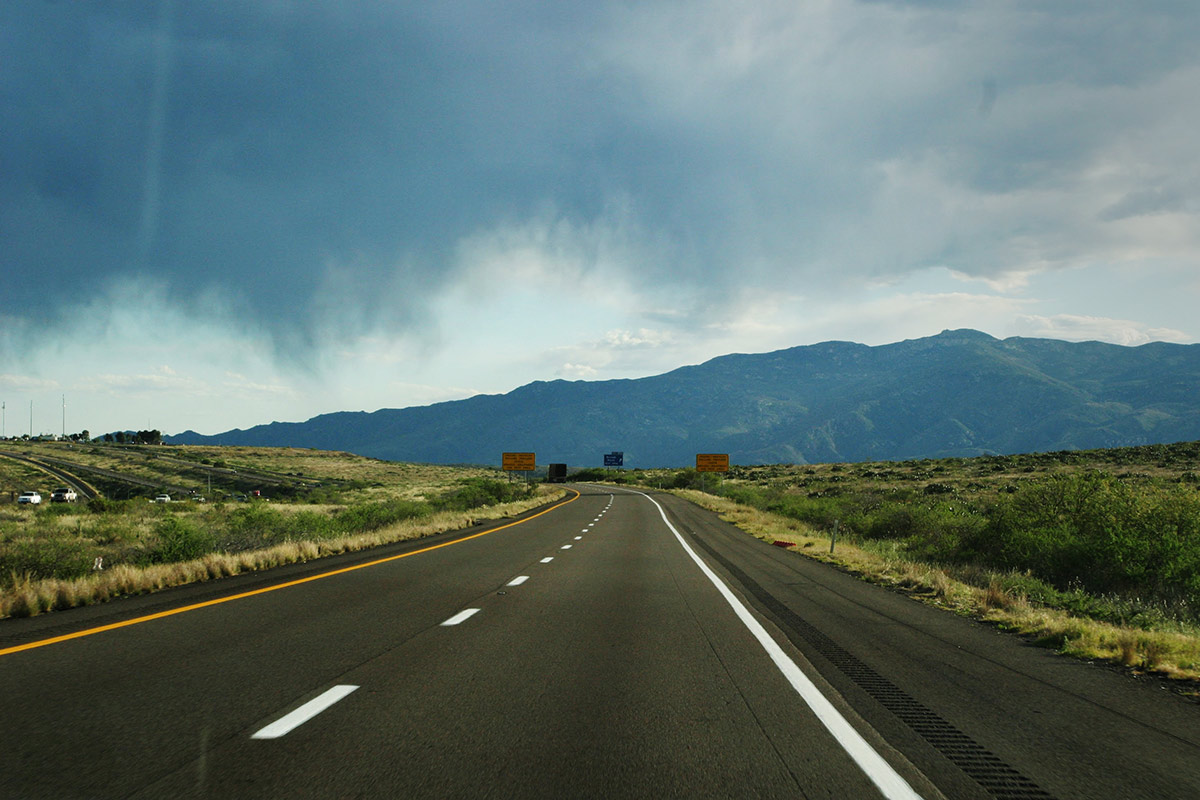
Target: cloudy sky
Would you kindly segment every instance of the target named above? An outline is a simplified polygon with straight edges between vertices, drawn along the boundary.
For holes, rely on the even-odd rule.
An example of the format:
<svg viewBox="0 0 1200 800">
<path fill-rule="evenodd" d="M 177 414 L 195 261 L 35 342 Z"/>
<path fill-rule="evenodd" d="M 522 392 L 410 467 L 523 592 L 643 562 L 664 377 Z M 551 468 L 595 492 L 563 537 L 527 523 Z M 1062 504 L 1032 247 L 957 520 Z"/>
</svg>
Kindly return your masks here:
<svg viewBox="0 0 1200 800">
<path fill-rule="evenodd" d="M 7 435 L 38 432 L 151 428 L 208 433 L 336 411 L 410 406 L 512 389 L 533 380 L 641 377 L 731 352 L 759 352 L 835 339 L 880 344 L 967 326 L 993 334 L 1135 344 L 1200 339 L 1200 5 L 1191 0 L 1074 0 L 1070 3 L 834 0 L 459 2 L 241 0 L 237 3 L 5 0 L 0 6 L 0 391 Z"/>
</svg>

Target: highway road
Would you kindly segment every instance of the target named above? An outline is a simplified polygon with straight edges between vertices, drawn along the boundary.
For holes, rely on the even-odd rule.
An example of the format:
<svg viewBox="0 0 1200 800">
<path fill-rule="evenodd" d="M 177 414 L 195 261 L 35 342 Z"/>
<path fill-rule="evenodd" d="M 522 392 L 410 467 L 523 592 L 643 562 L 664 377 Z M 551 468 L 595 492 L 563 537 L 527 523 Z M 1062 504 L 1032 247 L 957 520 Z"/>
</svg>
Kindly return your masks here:
<svg viewBox="0 0 1200 800">
<path fill-rule="evenodd" d="M 68 486 L 75 490 L 79 498 L 85 500 L 92 499 L 95 495 L 95 491 L 75 475 L 66 471 L 59 466 L 26 456 L 22 454 L 0 451 L 0 458 L 7 458 L 28 464 L 48 474 L 54 479 L 55 483 Z"/>
<path fill-rule="evenodd" d="M 658 797 L 1191 798 L 1200 796 L 1200 706 L 1106 669 L 1067 660 L 754 540 L 694 506 L 670 496 L 580 485 L 580 496 L 536 516 L 372 551 L 59 614 L 0 623 L 0 798 L 301 797 Z"/>
</svg>

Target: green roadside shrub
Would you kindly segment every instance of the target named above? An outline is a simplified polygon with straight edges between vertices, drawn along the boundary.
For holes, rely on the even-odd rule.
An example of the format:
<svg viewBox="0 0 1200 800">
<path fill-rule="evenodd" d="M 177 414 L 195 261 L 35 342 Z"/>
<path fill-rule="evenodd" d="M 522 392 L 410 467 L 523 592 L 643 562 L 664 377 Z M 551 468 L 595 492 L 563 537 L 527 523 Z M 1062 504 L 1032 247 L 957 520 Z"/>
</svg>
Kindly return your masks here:
<svg viewBox="0 0 1200 800">
<path fill-rule="evenodd" d="M 669 486 L 676 489 L 699 489 L 702 487 L 703 475 L 695 469 L 687 468 L 677 472 Z"/>
<path fill-rule="evenodd" d="M 72 579 L 82 577 L 91 569 L 94 559 L 93 548 L 73 536 L 39 534 L 33 538 L 14 540 L 0 545 L 0 575 L 4 578 L 26 576 L 34 580 L 52 578 Z"/>
<path fill-rule="evenodd" d="M 309 511 L 299 511 L 290 516 L 287 535 L 287 539 L 296 541 L 309 540 L 313 541 L 333 537 L 339 533 L 335 527 L 331 518 L 325 514 Z"/>
<path fill-rule="evenodd" d="M 580 482 L 606 482 L 615 483 L 619 485 L 634 482 L 638 482 L 641 478 L 640 471 L 636 470 L 632 471 L 612 468 L 593 467 L 581 469 L 571 473 L 570 480 Z"/>
<path fill-rule="evenodd" d="M 174 563 L 199 558 L 214 550 L 216 541 L 212 533 L 197 526 L 190 520 L 174 515 L 161 518 L 154 527 L 154 533 L 157 544 L 148 552 L 149 560 L 156 563 Z"/>
<path fill-rule="evenodd" d="M 431 512 L 428 504 L 418 501 L 396 499 L 386 501 L 356 505 L 339 510 L 332 518 L 334 530 L 343 533 L 369 532 L 405 520 L 425 516 Z"/>
<path fill-rule="evenodd" d="M 530 484 L 485 478 L 472 478 L 461 481 L 459 486 L 432 501 L 432 506 L 438 510 L 453 511 L 465 511 L 480 507 L 515 501 L 528 498 L 532 494 L 533 488 Z"/>
<path fill-rule="evenodd" d="M 1108 474 L 1093 472 L 1038 477 L 1017 485 L 1006 485 L 987 506 L 963 501 L 950 492 L 847 490 L 825 484 L 810 485 L 807 493 L 775 487 L 723 484 L 715 492 L 739 503 L 789 517 L 828 532 L 837 522 L 844 537 L 888 544 L 898 554 L 923 561 L 1023 575 L 1030 584 L 1023 592 L 1032 598 L 1045 597 L 1059 605 L 1100 618 L 1129 620 L 1132 624 L 1193 609 L 1200 594 L 1200 497 L 1190 485 L 1177 482 L 1135 485 Z M 677 484 L 690 484 L 691 475 L 682 470 L 676 477 Z"/>
<path fill-rule="evenodd" d="M 97 497 L 88 501 L 86 505 L 87 511 L 94 514 L 118 514 L 123 512 L 128 508 L 130 501 L 126 500 L 115 500 L 105 497 Z"/>
<path fill-rule="evenodd" d="M 1186 598 L 1200 592 L 1200 501 L 1188 489 L 1134 488 L 1117 478 L 1096 471 L 1077 475 L 1051 477 L 1024 485 L 1018 492 L 1000 498 L 989 511 L 987 524 L 965 540 L 961 556 L 1003 570 L 1026 570 L 1062 589 L 1081 587 L 1093 592 L 1148 593 L 1164 597 Z"/>
<path fill-rule="evenodd" d="M 242 540 L 274 543 L 283 540 L 286 535 L 286 525 L 283 514 L 273 509 L 265 503 L 254 502 L 235 505 L 232 510 L 226 509 L 225 528 L 231 537 Z"/>
</svg>

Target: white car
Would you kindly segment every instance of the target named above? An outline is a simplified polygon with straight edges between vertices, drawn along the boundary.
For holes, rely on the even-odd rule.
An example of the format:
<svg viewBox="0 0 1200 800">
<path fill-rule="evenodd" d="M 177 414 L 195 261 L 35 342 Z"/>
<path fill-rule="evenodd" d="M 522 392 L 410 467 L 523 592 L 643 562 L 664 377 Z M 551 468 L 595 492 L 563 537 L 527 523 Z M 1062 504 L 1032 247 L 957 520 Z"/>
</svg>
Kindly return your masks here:
<svg viewBox="0 0 1200 800">
<path fill-rule="evenodd" d="M 77 498 L 77 493 L 72 489 L 68 487 L 61 487 L 53 490 L 50 498 L 52 503 L 59 502 L 76 502 Z"/>
<path fill-rule="evenodd" d="M 160 494 L 155 497 L 153 502 L 158 503 L 168 503 L 172 502 L 171 497 L 167 494 Z"/>
<path fill-rule="evenodd" d="M 41 495 L 35 491 L 25 491 L 18 496 L 17 501 L 20 504 L 39 504 L 43 501 Z"/>
</svg>

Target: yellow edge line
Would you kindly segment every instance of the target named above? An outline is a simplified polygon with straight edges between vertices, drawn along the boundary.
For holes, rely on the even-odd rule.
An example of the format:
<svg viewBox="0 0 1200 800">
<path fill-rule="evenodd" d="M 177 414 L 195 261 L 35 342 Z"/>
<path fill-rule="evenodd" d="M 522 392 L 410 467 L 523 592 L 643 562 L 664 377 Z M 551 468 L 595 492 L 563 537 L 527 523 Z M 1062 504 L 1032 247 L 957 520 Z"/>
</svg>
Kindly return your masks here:
<svg viewBox="0 0 1200 800">
<path fill-rule="evenodd" d="M 471 535 L 412 551 L 375 560 L 221 598 L 210 600 L 123 621 L 1 649 L 0 656 L 11 654 L 97 634 L 167 617 L 258 595 L 374 566 L 453 545 L 525 523 L 577 500 L 581 495 L 577 490 L 575 496 L 528 517 Z"/>
</svg>

